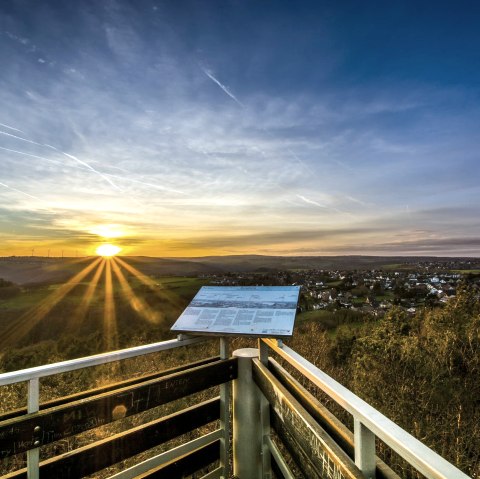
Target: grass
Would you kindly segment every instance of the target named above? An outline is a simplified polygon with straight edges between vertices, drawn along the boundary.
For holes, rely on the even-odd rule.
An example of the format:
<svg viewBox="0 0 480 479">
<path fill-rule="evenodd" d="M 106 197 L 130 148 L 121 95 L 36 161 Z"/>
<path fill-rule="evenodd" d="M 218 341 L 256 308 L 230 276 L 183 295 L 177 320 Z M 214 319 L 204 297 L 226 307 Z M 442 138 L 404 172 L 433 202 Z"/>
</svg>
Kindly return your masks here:
<svg viewBox="0 0 480 479">
<path fill-rule="evenodd" d="M 19 312 L 25 311 L 33 307 L 48 296 L 51 292 L 48 288 L 42 287 L 42 288 L 25 291 L 22 292 L 16 296 L 8 299 L 0 300 L 0 310 L 3 310 Z"/>
<path fill-rule="evenodd" d="M 198 291 L 201 287 L 208 284 L 208 280 L 192 277 L 163 277 L 155 280 L 166 289 L 170 290 L 180 297 L 185 298 L 193 298 Z"/>
<path fill-rule="evenodd" d="M 413 265 L 407 264 L 398 263 L 383 265 L 381 269 L 390 271 L 394 270 L 398 270 L 409 271 L 415 269 Z"/>
<path fill-rule="evenodd" d="M 392 300 L 394 297 L 394 293 L 390 292 L 386 292 L 382 295 L 375 296 L 377 301 Z"/>
<path fill-rule="evenodd" d="M 355 332 L 359 331 L 364 328 L 366 323 L 363 321 L 358 321 L 356 322 L 348 323 L 348 328 Z M 338 329 L 344 325 L 340 325 L 336 327 L 331 329 L 327 329 L 327 334 L 329 338 L 334 339 L 336 338 L 338 333 Z M 372 325 L 376 323 L 370 322 L 369 325 Z"/>
<path fill-rule="evenodd" d="M 331 312 L 323 310 L 317 310 L 313 311 L 308 311 L 297 314 L 297 321 L 301 322 L 304 321 L 321 321 L 321 320 L 326 318 L 331 315 Z"/>
<path fill-rule="evenodd" d="M 341 280 L 335 280 L 337 281 L 332 281 L 327 283 L 327 286 L 332 287 L 338 286 L 342 284 L 343 281 Z"/>
<path fill-rule="evenodd" d="M 464 274 L 480 274 L 480 269 L 474 269 L 466 270 L 457 269 L 453 270 L 449 270 L 453 273 Z"/>
</svg>

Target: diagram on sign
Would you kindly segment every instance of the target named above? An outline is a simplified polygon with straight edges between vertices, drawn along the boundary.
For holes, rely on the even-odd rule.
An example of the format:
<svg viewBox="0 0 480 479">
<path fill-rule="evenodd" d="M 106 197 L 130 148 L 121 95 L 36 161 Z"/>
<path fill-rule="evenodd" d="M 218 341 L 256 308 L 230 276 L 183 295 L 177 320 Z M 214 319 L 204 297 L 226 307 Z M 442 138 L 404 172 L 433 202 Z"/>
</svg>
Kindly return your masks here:
<svg viewBox="0 0 480 479">
<path fill-rule="evenodd" d="M 223 335 L 227 334 L 238 335 L 248 335 L 262 337 L 287 337 L 292 336 L 300 286 L 217 287 L 203 286 L 173 326 L 171 331 Z"/>
</svg>

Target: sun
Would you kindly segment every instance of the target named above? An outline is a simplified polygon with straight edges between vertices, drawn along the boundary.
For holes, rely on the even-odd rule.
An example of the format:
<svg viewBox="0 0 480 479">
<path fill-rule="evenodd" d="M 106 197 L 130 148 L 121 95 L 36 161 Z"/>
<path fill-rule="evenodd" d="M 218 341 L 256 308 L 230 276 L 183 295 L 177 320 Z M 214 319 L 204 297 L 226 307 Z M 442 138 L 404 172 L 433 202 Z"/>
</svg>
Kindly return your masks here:
<svg viewBox="0 0 480 479">
<path fill-rule="evenodd" d="M 96 248 L 96 254 L 100 256 L 106 257 L 110 257 L 114 256 L 120 252 L 122 248 L 119 247 L 115 245 L 109 244 L 103 244 Z"/>
</svg>

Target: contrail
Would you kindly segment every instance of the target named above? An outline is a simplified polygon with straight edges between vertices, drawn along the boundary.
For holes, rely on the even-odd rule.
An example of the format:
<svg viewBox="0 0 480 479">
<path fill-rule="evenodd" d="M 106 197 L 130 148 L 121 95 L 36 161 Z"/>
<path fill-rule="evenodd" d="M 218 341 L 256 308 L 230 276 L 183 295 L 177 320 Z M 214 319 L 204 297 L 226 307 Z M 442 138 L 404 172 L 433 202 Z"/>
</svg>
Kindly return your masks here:
<svg viewBox="0 0 480 479">
<path fill-rule="evenodd" d="M 296 197 L 297 197 L 303 201 L 309 204 L 311 204 L 322 208 L 326 208 L 326 206 L 319 203 L 315 201 L 305 197 L 301 195 L 296 195 Z"/>
<path fill-rule="evenodd" d="M 187 195 L 187 193 L 177 190 L 162 186 L 150 183 L 144 182 L 140 180 L 136 180 L 131 178 L 105 173 L 105 176 L 140 184 L 143 185 L 157 189 L 163 190 L 165 191 L 183 195 Z"/>
<path fill-rule="evenodd" d="M 230 90 L 217 79 L 216 79 L 210 71 L 202 67 L 200 67 L 205 74 L 206 75 L 215 83 L 232 99 L 243 108 L 244 108 L 244 106 L 235 96 Z"/>
<path fill-rule="evenodd" d="M 323 209 L 330 209 L 337 212 L 341 214 L 345 214 L 351 216 L 353 215 L 349 212 L 346 212 L 332 206 L 328 207 L 308 198 L 305 197 L 301 195 L 296 195 L 296 197 L 309 204 L 319 207 Z"/>
<path fill-rule="evenodd" d="M 6 132 L 0 131 L 0 135 L 1 134 L 15 138 L 26 142 L 40 146 L 46 146 L 44 145 L 24 138 L 16 135 L 11 134 Z"/>
<path fill-rule="evenodd" d="M 113 182 L 99 171 L 94 168 L 87 163 L 74 156 L 64 152 L 52 146 L 47 144 L 43 144 L 15 135 L 1 131 L 0 130 L 0 134 L 12 137 L 20 140 L 26 142 L 40 146 L 49 148 L 54 150 L 81 164 L 94 173 L 102 178 L 106 181 L 112 186 L 116 189 L 123 192 L 124 191 Z"/>
<path fill-rule="evenodd" d="M 83 171 L 89 171 L 89 169 L 83 166 L 79 165 L 67 165 L 59 160 L 55 160 L 48 158 L 16 150 L 10 149 L 0 146 L 0 149 L 6 151 L 15 153 L 34 158 L 46 161 L 57 165 L 66 166 L 70 168 L 79 169 Z M 133 179 L 133 178 L 104 173 L 104 176 L 110 177 L 129 182 L 141 184 L 149 187 L 183 195 L 187 195 L 187 193 L 181 191 L 166 187 Z"/>
<path fill-rule="evenodd" d="M 2 123 L 0 123 L 0 126 L 11 129 L 12 130 L 17 131 L 23 133 L 25 133 L 21 130 Z"/>
<path fill-rule="evenodd" d="M 119 187 L 112 181 L 99 171 L 97 170 L 87 163 L 74 156 L 60 150 L 50 145 L 43 144 L 45 145 L 42 146 L 45 146 L 54 150 L 60 153 L 84 166 L 91 171 L 98 175 L 106 181 L 112 186 L 118 190 L 123 192 L 125 190 L 123 190 Z"/>
<path fill-rule="evenodd" d="M 34 158 L 43 160 L 51 163 L 60 165 L 64 166 L 66 165 L 62 162 L 57 160 L 54 160 L 40 156 L 35 155 L 20 151 L 16 150 L 10 149 L 0 146 L 0 149 L 6 151 L 15 153 L 23 155 Z M 73 168 L 79 168 L 83 170 L 84 168 L 76 167 L 76 166 Z"/>
<path fill-rule="evenodd" d="M 307 170 L 310 174 L 315 175 L 316 175 L 314 171 L 311 169 L 309 165 L 308 165 L 295 154 L 291 149 L 287 149 L 287 150 L 297 161 L 301 166 Z"/>
<path fill-rule="evenodd" d="M 346 199 L 350 200 L 350 201 L 358 204 L 362 206 L 366 206 L 368 205 L 364 202 L 358 199 L 351 196 L 345 196 Z"/>
<path fill-rule="evenodd" d="M 24 195 L 33 199 L 39 200 L 39 198 L 24 192 L 15 188 L 9 186 L 1 182 L 0 181 L 0 185 L 6 188 Z"/>
</svg>

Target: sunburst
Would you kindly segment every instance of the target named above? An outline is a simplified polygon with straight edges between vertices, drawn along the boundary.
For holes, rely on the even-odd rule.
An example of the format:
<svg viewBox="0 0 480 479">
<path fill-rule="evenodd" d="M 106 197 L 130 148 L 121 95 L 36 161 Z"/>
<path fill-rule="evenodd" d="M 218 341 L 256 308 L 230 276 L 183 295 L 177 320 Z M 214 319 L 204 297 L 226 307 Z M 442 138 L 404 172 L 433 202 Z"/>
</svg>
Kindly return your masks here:
<svg viewBox="0 0 480 479">
<path fill-rule="evenodd" d="M 119 253 L 119 252 L 123 249 L 118 246 L 111 244 L 103 244 L 96 248 L 96 254 L 100 256 L 107 257 L 112 257 Z"/>
</svg>

